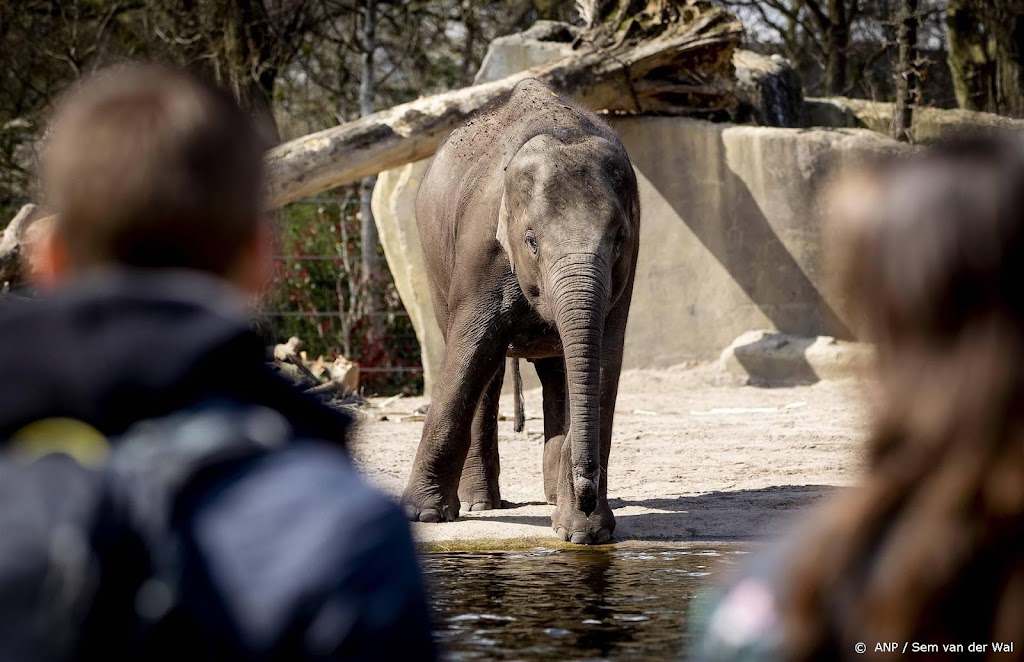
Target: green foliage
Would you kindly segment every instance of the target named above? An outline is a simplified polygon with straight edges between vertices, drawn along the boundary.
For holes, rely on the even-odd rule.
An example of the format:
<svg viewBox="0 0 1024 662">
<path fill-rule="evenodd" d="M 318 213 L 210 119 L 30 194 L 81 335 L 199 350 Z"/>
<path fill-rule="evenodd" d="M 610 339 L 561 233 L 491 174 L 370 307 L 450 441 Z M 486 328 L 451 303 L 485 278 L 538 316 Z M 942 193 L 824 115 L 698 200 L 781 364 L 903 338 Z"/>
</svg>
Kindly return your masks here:
<svg viewBox="0 0 1024 662">
<path fill-rule="evenodd" d="M 375 280 L 365 282 L 360 271 L 360 224 L 357 186 L 321 194 L 316 200 L 298 202 L 283 209 L 279 216 L 280 253 L 275 265 L 275 281 L 263 304 L 265 323 L 270 335 L 279 342 L 296 335 L 303 341 L 303 348 L 311 359 L 322 355 L 329 361 L 340 354 L 360 364 L 361 387 L 366 394 L 405 392 L 421 392 L 423 387 L 419 347 L 414 330 L 399 298 L 390 272 L 384 269 Z M 367 314 L 366 305 L 370 293 L 377 293 L 380 309 L 372 314 Z"/>
</svg>

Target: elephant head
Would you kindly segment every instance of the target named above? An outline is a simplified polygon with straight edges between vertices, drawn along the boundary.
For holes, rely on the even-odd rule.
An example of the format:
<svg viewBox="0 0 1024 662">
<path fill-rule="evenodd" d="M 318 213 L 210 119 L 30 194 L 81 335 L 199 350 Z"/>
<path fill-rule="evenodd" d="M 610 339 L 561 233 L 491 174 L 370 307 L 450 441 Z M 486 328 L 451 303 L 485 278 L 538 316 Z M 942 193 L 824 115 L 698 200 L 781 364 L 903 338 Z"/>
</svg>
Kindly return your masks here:
<svg viewBox="0 0 1024 662">
<path fill-rule="evenodd" d="M 547 133 L 527 140 L 506 164 L 496 238 L 507 255 L 524 296 L 541 317 L 558 330 L 564 352 L 569 406 L 569 435 L 573 488 L 577 508 L 588 515 L 595 509 L 601 479 L 599 448 L 601 417 L 613 414 L 600 410 L 602 343 L 606 317 L 627 286 L 636 253 L 639 216 L 636 179 L 627 157 L 618 143 L 600 136 L 584 135 L 568 141 Z"/>
</svg>

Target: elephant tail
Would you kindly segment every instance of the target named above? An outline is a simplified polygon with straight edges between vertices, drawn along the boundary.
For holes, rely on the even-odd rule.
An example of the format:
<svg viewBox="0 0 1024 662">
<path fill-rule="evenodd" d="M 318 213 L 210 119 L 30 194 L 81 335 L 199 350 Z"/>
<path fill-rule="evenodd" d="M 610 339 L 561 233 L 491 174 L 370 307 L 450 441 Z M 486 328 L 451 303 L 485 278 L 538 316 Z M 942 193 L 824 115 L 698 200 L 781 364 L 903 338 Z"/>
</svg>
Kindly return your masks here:
<svg viewBox="0 0 1024 662">
<path fill-rule="evenodd" d="M 512 362 L 512 372 L 514 387 L 514 432 L 519 433 L 524 430 L 525 420 L 525 414 L 523 398 L 523 387 L 519 359 L 513 357 Z"/>
</svg>

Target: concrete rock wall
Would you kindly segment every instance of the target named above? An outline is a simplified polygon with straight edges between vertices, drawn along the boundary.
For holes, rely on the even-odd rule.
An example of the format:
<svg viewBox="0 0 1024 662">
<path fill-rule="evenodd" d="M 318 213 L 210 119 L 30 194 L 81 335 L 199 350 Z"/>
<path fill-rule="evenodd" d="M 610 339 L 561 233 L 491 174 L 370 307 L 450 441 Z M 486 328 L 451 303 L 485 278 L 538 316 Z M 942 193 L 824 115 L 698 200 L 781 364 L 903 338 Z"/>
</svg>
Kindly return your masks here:
<svg viewBox="0 0 1024 662">
<path fill-rule="evenodd" d="M 864 130 L 800 130 L 723 125 L 681 118 L 624 118 L 613 122 L 630 154 L 640 182 L 642 217 L 640 257 L 627 339 L 625 367 L 666 367 L 686 360 L 715 358 L 742 331 L 767 328 L 798 336 L 828 335 L 847 339 L 851 333 L 825 288 L 820 217 L 816 193 L 831 171 L 862 160 L 869 153 L 896 148 L 896 143 Z"/>
<path fill-rule="evenodd" d="M 400 297 L 410 317 L 420 345 L 426 393 L 431 392 L 434 376 L 439 372 L 444 350 L 443 337 L 434 316 L 425 265 L 415 220 L 415 196 L 421 180 L 431 160 L 427 159 L 382 173 L 378 177 L 373 193 L 371 205 L 381 244 Z"/>
<path fill-rule="evenodd" d="M 847 127 L 865 128 L 888 136 L 894 111 L 894 103 L 840 97 L 807 99 L 805 105 L 806 122 L 808 126 Z M 958 109 L 945 109 L 922 107 L 914 109 L 912 132 L 914 141 L 920 143 L 949 137 L 965 130 L 998 129 L 1008 131 L 1024 131 L 1024 121 L 1000 116 L 995 114 Z"/>
</svg>

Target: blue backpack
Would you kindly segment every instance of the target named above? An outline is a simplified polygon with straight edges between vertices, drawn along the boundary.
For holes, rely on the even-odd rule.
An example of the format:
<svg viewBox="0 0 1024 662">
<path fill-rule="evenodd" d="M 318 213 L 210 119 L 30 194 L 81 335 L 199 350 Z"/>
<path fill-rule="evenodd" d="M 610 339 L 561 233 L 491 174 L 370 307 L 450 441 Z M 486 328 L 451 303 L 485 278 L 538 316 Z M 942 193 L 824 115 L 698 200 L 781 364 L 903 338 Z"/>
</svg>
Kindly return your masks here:
<svg viewBox="0 0 1024 662">
<path fill-rule="evenodd" d="M 5 662 L 60 662 L 121 657 L 116 653 L 130 650 L 141 659 L 182 659 L 187 650 L 194 658 L 198 641 L 209 659 L 233 657 L 225 610 L 212 597 L 203 564 L 183 528 L 206 485 L 285 440 L 289 432 L 280 416 L 258 407 L 206 407 L 139 425 L 109 445 L 97 431 L 75 421 L 53 419 L 35 424 L 14 439 L 0 461 L 0 658 Z"/>
</svg>

